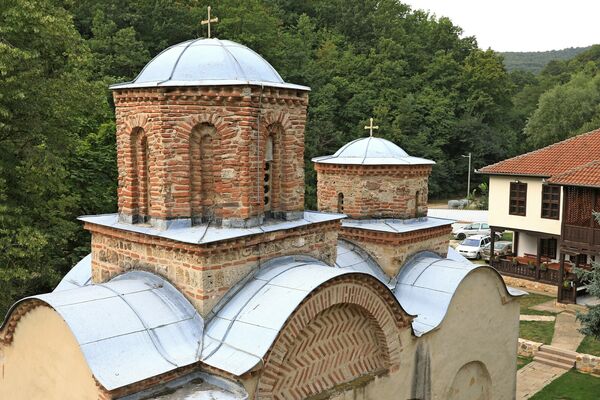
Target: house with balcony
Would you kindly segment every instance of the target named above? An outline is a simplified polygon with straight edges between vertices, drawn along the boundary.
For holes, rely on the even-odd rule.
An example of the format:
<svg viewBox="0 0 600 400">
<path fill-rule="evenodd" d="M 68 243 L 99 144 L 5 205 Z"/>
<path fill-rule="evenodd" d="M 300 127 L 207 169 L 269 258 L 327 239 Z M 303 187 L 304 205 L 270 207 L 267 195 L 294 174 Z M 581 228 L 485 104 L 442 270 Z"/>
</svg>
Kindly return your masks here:
<svg viewBox="0 0 600 400">
<path fill-rule="evenodd" d="M 557 286 L 558 301 L 574 302 L 577 294 L 577 280 L 572 269 L 577 266 L 589 268 L 590 263 L 600 251 L 600 226 L 594 220 L 592 211 L 600 211 L 600 196 L 597 192 L 600 187 L 600 128 L 504 161 L 481 168 L 476 172 L 489 176 L 489 222 L 492 232 L 513 231 L 513 254 L 502 258 L 494 257 L 491 262 L 504 276 L 538 282 L 543 285 Z M 494 235 L 492 234 L 492 246 L 494 245 Z"/>
</svg>

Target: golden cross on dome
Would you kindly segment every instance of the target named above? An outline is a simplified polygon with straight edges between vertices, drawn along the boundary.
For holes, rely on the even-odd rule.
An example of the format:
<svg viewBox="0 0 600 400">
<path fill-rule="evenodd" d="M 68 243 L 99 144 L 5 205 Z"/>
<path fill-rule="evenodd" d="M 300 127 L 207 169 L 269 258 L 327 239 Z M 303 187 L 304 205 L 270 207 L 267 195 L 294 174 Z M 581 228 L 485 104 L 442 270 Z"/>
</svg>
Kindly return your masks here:
<svg viewBox="0 0 600 400">
<path fill-rule="evenodd" d="M 208 25 L 208 36 L 206 37 L 210 38 L 211 36 L 211 23 L 216 23 L 219 21 L 218 17 L 212 18 L 211 20 L 211 6 L 209 6 L 207 7 L 208 13 L 208 17 L 206 20 L 202 20 L 201 23 L 201 25 Z"/>
<path fill-rule="evenodd" d="M 370 135 L 372 138 L 373 134 L 373 130 L 379 128 L 378 126 L 374 126 L 373 123 L 373 118 L 370 118 L 370 125 L 364 127 L 365 131 L 367 128 L 370 132 Z"/>
</svg>

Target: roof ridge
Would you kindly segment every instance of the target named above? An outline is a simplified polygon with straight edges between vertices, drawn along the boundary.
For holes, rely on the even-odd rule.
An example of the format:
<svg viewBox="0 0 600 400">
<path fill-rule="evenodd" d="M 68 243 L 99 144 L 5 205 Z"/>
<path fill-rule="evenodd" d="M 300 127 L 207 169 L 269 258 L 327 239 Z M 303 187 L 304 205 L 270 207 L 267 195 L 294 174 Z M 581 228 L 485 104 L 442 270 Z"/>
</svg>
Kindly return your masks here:
<svg viewBox="0 0 600 400">
<path fill-rule="evenodd" d="M 488 165 L 477 170 L 476 172 L 486 174 L 485 169 L 490 169 L 497 166 L 510 160 L 515 160 L 550 149 L 564 144 L 568 142 L 588 136 L 600 133 L 600 128 L 593 130 L 588 132 L 573 136 L 558 142 L 553 143 L 547 146 L 534 150 L 525 153 L 503 160 L 497 162 L 493 164 Z"/>
</svg>

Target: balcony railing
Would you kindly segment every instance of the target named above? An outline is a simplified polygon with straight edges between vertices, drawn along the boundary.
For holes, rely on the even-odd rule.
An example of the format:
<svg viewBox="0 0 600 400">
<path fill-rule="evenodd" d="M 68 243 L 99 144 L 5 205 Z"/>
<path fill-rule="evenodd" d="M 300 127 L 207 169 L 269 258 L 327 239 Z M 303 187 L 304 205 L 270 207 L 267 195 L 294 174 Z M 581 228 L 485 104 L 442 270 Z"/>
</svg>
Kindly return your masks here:
<svg viewBox="0 0 600 400">
<path fill-rule="evenodd" d="M 579 226 L 575 225 L 565 224 L 563 229 L 562 236 L 562 240 L 566 242 L 570 242 L 576 244 L 583 244 L 590 247 L 600 247 L 600 228 L 587 227 Z"/>
<path fill-rule="evenodd" d="M 492 261 L 491 265 L 504 275 L 545 283 L 553 285 L 558 285 L 560 283 L 560 274 L 558 270 L 550 268 L 542 268 L 538 271 L 535 264 L 526 264 L 515 262 L 511 259 L 501 259 Z"/>
</svg>

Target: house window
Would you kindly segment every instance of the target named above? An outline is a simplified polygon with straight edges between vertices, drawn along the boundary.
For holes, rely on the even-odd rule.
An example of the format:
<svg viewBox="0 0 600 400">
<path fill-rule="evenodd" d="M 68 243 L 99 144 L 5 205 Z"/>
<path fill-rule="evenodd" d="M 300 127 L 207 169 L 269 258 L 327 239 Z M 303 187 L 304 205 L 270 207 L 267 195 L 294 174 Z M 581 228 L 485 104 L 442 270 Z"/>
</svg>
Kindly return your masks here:
<svg viewBox="0 0 600 400">
<path fill-rule="evenodd" d="M 542 257 L 546 257 L 552 259 L 556 259 L 557 251 L 557 240 L 553 238 L 548 238 L 550 239 L 541 239 L 540 242 L 540 253 Z"/>
<path fill-rule="evenodd" d="M 510 182 L 509 214 L 513 215 L 526 216 L 526 206 L 527 188 L 527 184 L 518 182 Z"/>
<path fill-rule="evenodd" d="M 546 185 L 542 185 L 542 206 L 541 217 L 551 219 L 559 219 L 560 209 L 560 200 L 561 186 Z"/>
</svg>

